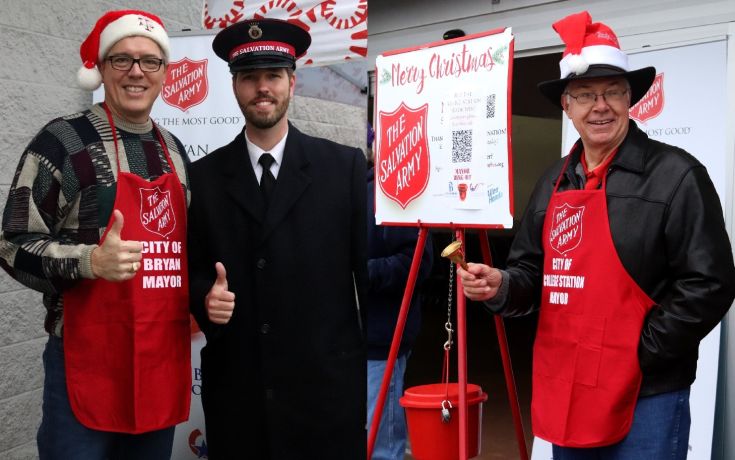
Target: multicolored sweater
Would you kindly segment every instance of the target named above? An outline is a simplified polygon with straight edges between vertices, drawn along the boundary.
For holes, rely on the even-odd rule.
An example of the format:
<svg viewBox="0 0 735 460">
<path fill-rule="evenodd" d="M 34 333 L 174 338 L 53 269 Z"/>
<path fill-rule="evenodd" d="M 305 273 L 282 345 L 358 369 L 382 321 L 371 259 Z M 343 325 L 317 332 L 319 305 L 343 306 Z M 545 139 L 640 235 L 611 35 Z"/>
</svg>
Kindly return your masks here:
<svg viewBox="0 0 735 460">
<path fill-rule="evenodd" d="M 44 327 L 48 333 L 59 337 L 63 336 L 63 291 L 77 280 L 83 278 L 94 278 L 91 267 L 91 254 L 104 232 L 112 212 L 115 199 L 118 170 L 114 142 L 106 114 L 101 105 L 95 105 L 89 110 L 52 120 L 32 140 L 21 156 L 7 199 L 0 234 L 0 265 L 14 278 L 26 286 L 43 293 L 43 301 L 47 311 Z M 133 124 L 114 117 L 117 134 L 121 171 L 129 171 L 149 181 L 171 171 L 151 121 L 144 124 Z M 186 165 L 188 158 L 180 141 L 167 131 L 159 127 L 182 185 L 188 203 L 189 195 Z"/>
</svg>

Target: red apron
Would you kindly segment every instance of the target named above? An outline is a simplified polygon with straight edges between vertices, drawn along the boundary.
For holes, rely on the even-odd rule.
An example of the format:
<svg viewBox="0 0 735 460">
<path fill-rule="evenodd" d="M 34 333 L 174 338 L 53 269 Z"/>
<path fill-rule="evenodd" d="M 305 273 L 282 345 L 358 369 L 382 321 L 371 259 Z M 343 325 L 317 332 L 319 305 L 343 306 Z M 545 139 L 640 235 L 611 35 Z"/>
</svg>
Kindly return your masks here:
<svg viewBox="0 0 735 460">
<path fill-rule="evenodd" d="M 117 190 L 114 208 L 120 210 L 125 217 L 121 239 L 144 241 L 143 260 L 136 276 L 129 281 L 111 282 L 102 279 L 82 280 L 64 293 L 64 344 L 67 388 L 72 411 L 82 424 L 92 429 L 136 434 L 169 427 L 186 420 L 189 414 L 191 384 L 188 282 L 186 247 L 186 205 L 183 191 L 165 143 L 156 128 L 156 133 L 172 171 L 151 182 L 120 169 L 116 130 L 109 111 L 105 106 L 115 142 L 118 172 Z"/>
<path fill-rule="evenodd" d="M 654 303 L 629 275 L 620 261 L 610 232 L 605 191 L 605 178 L 599 190 L 574 190 L 557 192 L 558 181 L 548 205 L 543 232 L 544 265 L 542 295 L 539 322 L 534 347 L 532 405 L 532 427 L 535 435 L 557 445 L 569 447 L 593 447 L 613 444 L 625 437 L 630 429 L 642 378 L 637 353 L 643 321 Z"/>
</svg>

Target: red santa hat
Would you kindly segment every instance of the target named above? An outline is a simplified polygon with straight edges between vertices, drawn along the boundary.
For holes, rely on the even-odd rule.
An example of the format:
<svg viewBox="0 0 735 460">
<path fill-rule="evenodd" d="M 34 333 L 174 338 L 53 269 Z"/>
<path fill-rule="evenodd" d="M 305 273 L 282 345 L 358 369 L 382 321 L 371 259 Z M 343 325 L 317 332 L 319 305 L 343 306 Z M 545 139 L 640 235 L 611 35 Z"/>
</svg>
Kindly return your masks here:
<svg viewBox="0 0 735 460">
<path fill-rule="evenodd" d="M 170 50 L 169 39 L 161 19 L 155 15 L 141 10 L 120 10 L 107 12 L 98 20 L 90 34 L 84 41 L 80 48 L 80 54 L 83 64 L 77 75 L 77 80 L 80 87 L 91 91 L 101 87 L 102 77 L 97 66 L 105 57 L 110 48 L 121 39 L 132 36 L 141 36 L 149 38 L 158 44 L 164 54 L 164 60 L 168 61 Z"/>
<path fill-rule="evenodd" d="M 560 79 L 541 82 L 539 86 L 540 91 L 555 104 L 560 106 L 560 97 L 570 80 L 620 76 L 627 78 L 631 87 L 631 105 L 641 99 L 650 87 L 655 77 L 655 67 L 647 67 L 636 70 L 630 70 L 627 56 L 621 49 L 616 35 L 611 28 L 601 22 L 593 23 L 591 17 L 586 10 L 563 18 L 552 25 L 566 46 L 560 64 Z"/>
</svg>

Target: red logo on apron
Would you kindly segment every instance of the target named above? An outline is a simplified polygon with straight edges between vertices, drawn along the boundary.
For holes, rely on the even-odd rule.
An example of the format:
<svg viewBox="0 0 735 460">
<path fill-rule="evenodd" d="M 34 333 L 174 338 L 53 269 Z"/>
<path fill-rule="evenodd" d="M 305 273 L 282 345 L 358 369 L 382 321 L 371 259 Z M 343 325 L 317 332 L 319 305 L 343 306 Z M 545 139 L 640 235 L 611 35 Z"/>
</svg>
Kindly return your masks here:
<svg viewBox="0 0 735 460">
<path fill-rule="evenodd" d="M 201 103 L 205 100 L 208 93 L 207 66 L 208 59 L 204 59 L 199 61 L 194 61 L 188 58 L 183 59 L 169 64 L 167 74 L 161 92 L 161 96 L 165 103 L 185 111 L 192 107 Z"/>
<path fill-rule="evenodd" d="M 662 73 L 656 76 L 651 86 L 642 99 L 629 110 L 630 117 L 640 122 L 644 122 L 661 114 L 664 107 L 664 93 L 663 86 L 664 74 Z"/>
<path fill-rule="evenodd" d="M 392 113 L 380 112 L 380 142 L 378 146 L 378 156 L 376 162 L 376 177 L 382 191 L 391 199 L 397 202 L 402 208 L 406 208 L 409 203 L 423 193 L 429 181 L 430 164 L 427 136 L 427 125 L 428 103 L 416 109 L 410 108 L 403 103 Z"/>
<path fill-rule="evenodd" d="M 584 211 L 584 206 L 578 207 L 571 206 L 565 203 L 564 205 L 555 207 L 552 215 L 551 226 L 549 234 L 549 243 L 552 248 L 561 255 L 563 255 L 577 247 L 580 243 L 582 239 L 582 218 Z"/>
<path fill-rule="evenodd" d="M 171 201 L 170 191 L 164 192 L 158 187 L 152 189 L 140 188 L 141 202 L 141 222 L 145 229 L 162 237 L 168 236 L 175 228 L 176 224 L 176 220 Z"/>
</svg>

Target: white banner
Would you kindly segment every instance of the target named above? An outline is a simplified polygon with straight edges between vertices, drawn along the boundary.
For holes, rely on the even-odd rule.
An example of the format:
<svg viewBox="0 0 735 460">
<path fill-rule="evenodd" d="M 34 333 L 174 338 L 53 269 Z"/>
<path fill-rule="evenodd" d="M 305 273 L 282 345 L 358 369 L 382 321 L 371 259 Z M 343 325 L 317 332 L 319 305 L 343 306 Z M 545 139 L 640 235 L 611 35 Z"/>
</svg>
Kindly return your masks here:
<svg viewBox="0 0 735 460">
<path fill-rule="evenodd" d="M 726 150 L 726 64 L 727 60 L 726 41 L 721 41 L 638 53 L 629 55 L 630 67 L 634 69 L 649 66 L 656 67 L 657 76 L 652 87 L 642 100 L 631 109 L 631 116 L 651 138 L 682 148 L 696 157 L 704 164 L 722 201 L 725 192 Z M 697 377 L 692 387 L 690 401 L 692 421 L 689 441 L 688 460 L 709 460 L 711 456 L 719 351 L 720 329 L 718 325 L 700 344 Z M 571 122 L 564 116 L 565 123 L 562 155 L 567 154 L 579 136 Z M 533 460 L 548 460 L 552 458 L 550 445 L 536 437 L 533 447 Z M 702 88 L 698 92 L 692 88 Z"/>
<path fill-rule="evenodd" d="M 240 133 L 245 123 L 232 91 L 232 78 L 226 63 L 214 54 L 211 45 L 214 35 L 171 37 L 171 58 L 166 79 L 159 98 L 155 102 L 151 116 L 156 122 L 176 135 L 184 145 L 189 158 L 193 161 L 230 142 Z M 172 460 L 190 460 L 208 457 L 205 435 L 204 419 L 200 394 L 201 377 L 200 362 L 200 351 L 206 342 L 204 335 L 200 332 L 192 334 L 192 400 L 189 420 L 177 426 L 172 455 Z"/>
<path fill-rule="evenodd" d="M 171 60 L 161 95 L 155 102 L 151 115 L 155 121 L 178 137 L 184 145 L 189 158 L 193 161 L 232 141 L 244 126 L 244 119 L 233 94 L 232 79 L 227 64 L 216 56 L 210 46 L 214 35 L 192 35 L 171 38 Z M 200 362 L 200 351 L 206 342 L 204 335 L 194 326 L 191 337 L 192 384 L 190 417 L 188 421 L 177 426 L 175 435 L 172 460 L 190 460 L 207 458 L 204 420 L 200 394 L 201 377 Z M 104 86 L 93 94 L 93 100 L 98 103 L 104 99 Z"/>
<path fill-rule="evenodd" d="M 344 62 L 345 60 L 366 58 L 367 52 L 367 11 L 368 5 L 367 0 L 276 0 L 247 2 L 243 0 L 205 0 L 203 4 L 203 26 L 208 29 L 220 29 L 245 19 L 266 17 L 286 20 L 301 26 L 312 35 L 312 44 L 305 56 L 298 60 L 298 65 L 325 65 Z"/>
<path fill-rule="evenodd" d="M 510 87 L 512 79 L 513 37 L 510 28 L 383 54 L 376 59 L 376 97 L 375 102 L 376 164 L 376 223 L 383 224 L 510 228 L 512 224 L 512 177 L 510 135 Z"/>
<path fill-rule="evenodd" d="M 190 159 L 194 161 L 204 156 L 215 149 L 231 142 L 244 126 L 244 118 L 233 94 L 232 79 L 227 63 L 215 55 L 211 45 L 214 35 L 194 35 L 192 36 L 172 37 L 171 54 L 167 77 L 159 97 L 154 104 L 151 116 L 157 123 L 177 136 L 185 146 Z"/>
<path fill-rule="evenodd" d="M 205 436 L 204 416 L 201 401 L 201 383 L 200 350 L 207 343 L 204 335 L 196 326 L 192 317 L 191 354 L 192 375 L 191 402 L 189 420 L 176 426 L 171 460 L 190 460 L 208 458 L 208 451 Z"/>
</svg>

